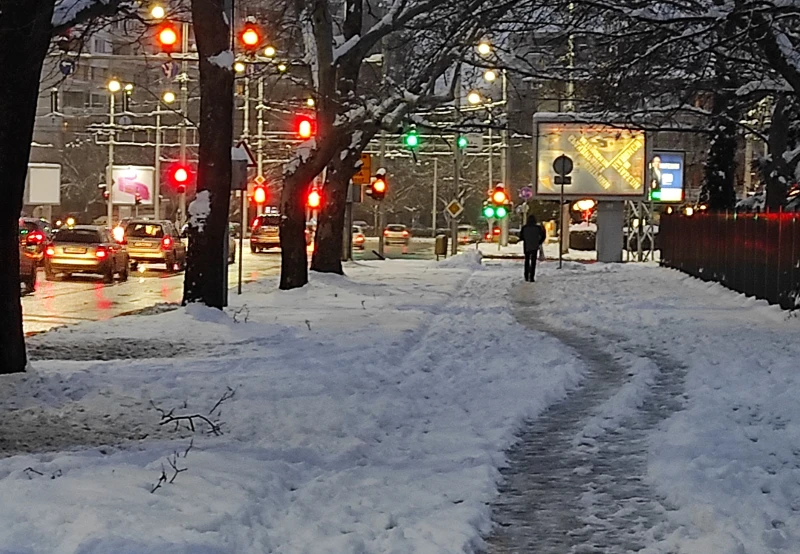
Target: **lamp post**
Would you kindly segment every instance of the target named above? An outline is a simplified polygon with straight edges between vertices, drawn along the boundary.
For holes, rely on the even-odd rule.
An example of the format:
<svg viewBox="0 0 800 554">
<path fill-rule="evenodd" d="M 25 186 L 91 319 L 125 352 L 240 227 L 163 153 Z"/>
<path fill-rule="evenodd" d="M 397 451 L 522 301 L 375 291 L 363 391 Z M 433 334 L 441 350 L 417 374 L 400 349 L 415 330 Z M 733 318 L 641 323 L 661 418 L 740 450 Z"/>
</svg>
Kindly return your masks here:
<svg viewBox="0 0 800 554">
<path fill-rule="evenodd" d="M 107 226 L 112 229 L 113 211 L 113 175 L 115 128 L 115 97 L 116 93 L 123 89 L 120 80 L 113 79 L 107 83 L 107 88 L 110 93 L 109 98 L 109 121 L 111 132 L 108 145 L 108 155 L 106 179 L 106 184 L 108 193 L 107 210 Z"/>
<path fill-rule="evenodd" d="M 155 167 L 153 204 L 155 217 L 157 219 L 161 219 L 160 207 L 161 173 L 161 114 L 162 116 L 161 104 L 159 104 L 155 113 L 156 117 L 155 157 L 154 167 Z M 167 105 L 174 103 L 176 99 L 176 95 L 170 91 L 165 91 L 161 98 L 161 102 Z"/>
</svg>

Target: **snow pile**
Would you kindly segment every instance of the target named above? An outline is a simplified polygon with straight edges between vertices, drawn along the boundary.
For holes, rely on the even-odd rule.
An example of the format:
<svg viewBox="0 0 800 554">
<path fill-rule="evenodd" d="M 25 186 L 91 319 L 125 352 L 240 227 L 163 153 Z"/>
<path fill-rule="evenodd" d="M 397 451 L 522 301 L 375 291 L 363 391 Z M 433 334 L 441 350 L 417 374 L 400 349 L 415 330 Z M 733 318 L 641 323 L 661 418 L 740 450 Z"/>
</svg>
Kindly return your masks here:
<svg viewBox="0 0 800 554">
<path fill-rule="evenodd" d="M 222 68 L 232 70 L 234 62 L 234 53 L 230 50 L 225 50 L 216 55 L 208 57 L 208 61 L 212 64 Z"/>
<path fill-rule="evenodd" d="M 199 192 L 194 200 L 190 204 L 187 211 L 190 216 L 189 225 L 192 228 L 202 232 L 206 221 L 210 214 L 211 208 L 211 193 L 207 189 Z"/>
<path fill-rule="evenodd" d="M 480 250 L 474 248 L 470 248 L 454 256 L 447 258 L 438 263 L 440 267 L 451 268 L 477 269 L 481 267 L 481 260 L 483 256 Z"/>
<path fill-rule="evenodd" d="M 358 263 L 349 267 L 350 277 L 314 275 L 309 287 L 286 292 L 275 291 L 273 283 L 253 283 L 225 314 L 195 305 L 156 315 L 134 316 L 76 326 L 67 333 L 52 333 L 63 351 L 89 340 L 157 340 L 176 345 L 173 357 L 95 362 L 54 360 L 36 362 L 31 374 L 9 377 L 0 388 L 0 422 L 16 425 L 26 439 L 14 443 L 0 462 L 0 497 L 25 501 L 0 503 L 0 552 L 104 553 L 375 552 L 409 553 L 466 551 L 475 548 L 490 526 L 489 503 L 496 493 L 499 466 L 518 426 L 564 395 L 582 379 L 583 368 L 554 338 L 524 329 L 513 320 L 504 286 L 517 268 L 475 270 L 478 256 L 459 257 L 466 268 L 443 267 L 433 262 Z M 41 428 L 70 431 L 55 444 L 41 439 Z M 36 338 L 46 343 L 50 332 Z"/>
</svg>

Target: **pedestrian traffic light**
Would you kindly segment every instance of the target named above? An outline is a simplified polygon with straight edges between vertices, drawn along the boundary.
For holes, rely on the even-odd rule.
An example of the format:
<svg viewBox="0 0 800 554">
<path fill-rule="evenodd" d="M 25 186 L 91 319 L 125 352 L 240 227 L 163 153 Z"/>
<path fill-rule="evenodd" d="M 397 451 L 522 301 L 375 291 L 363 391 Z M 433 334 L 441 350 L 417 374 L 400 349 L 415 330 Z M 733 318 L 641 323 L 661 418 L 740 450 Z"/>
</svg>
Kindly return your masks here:
<svg viewBox="0 0 800 554">
<path fill-rule="evenodd" d="M 303 139 L 307 139 L 311 138 L 314 133 L 314 124 L 312 118 L 305 116 L 301 116 L 297 118 L 295 126 L 296 130 L 298 136 Z"/>
<path fill-rule="evenodd" d="M 460 135 L 459 135 L 457 139 L 457 147 L 462 150 L 468 147 L 468 140 L 466 136 Z"/>
<path fill-rule="evenodd" d="M 309 208 L 316 209 L 320 207 L 321 201 L 321 195 L 317 189 L 312 189 L 309 194 L 307 200 L 307 204 Z"/>
<path fill-rule="evenodd" d="M 260 27 L 254 22 L 247 22 L 239 34 L 239 40 L 244 51 L 249 54 L 255 54 L 262 42 L 262 33 Z"/>
<path fill-rule="evenodd" d="M 415 149 L 419 146 L 420 142 L 419 136 L 415 127 L 411 127 L 404 136 L 404 143 L 406 147 L 411 149 Z"/>
<path fill-rule="evenodd" d="M 488 219 L 492 218 L 499 219 L 505 218 L 509 212 L 509 208 L 508 204 L 509 200 L 507 193 L 502 185 L 497 185 L 490 193 L 489 200 L 485 203 L 482 214 Z"/>
<path fill-rule="evenodd" d="M 485 204 L 482 211 L 483 216 L 488 219 L 496 217 L 495 216 L 495 208 L 493 205 L 489 204 Z"/>
<path fill-rule="evenodd" d="M 171 22 L 164 22 L 157 28 L 156 37 L 161 52 L 171 54 L 177 51 L 180 47 L 180 37 L 177 25 Z"/>
<path fill-rule="evenodd" d="M 253 190 L 253 199 L 256 204 L 261 205 L 265 204 L 267 200 L 267 191 L 264 185 L 256 185 Z"/>
</svg>

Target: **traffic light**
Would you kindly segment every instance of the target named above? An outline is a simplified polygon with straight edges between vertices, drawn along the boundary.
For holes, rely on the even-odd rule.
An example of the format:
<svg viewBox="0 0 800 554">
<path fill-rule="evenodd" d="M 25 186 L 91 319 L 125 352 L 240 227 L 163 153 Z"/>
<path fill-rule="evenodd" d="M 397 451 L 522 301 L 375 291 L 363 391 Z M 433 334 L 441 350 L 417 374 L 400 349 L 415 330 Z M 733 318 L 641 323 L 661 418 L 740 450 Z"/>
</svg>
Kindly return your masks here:
<svg viewBox="0 0 800 554">
<path fill-rule="evenodd" d="M 260 27 L 254 22 L 247 22 L 239 34 L 239 40 L 244 51 L 248 54 L 255 54 L 262 42 L 262 33 Z"/>
<path fill-rule="evenodd" d="M 160 50 L 165 53 L 172 54 L 180 49 L 180 36 L 177 25 L 171 22 L 164 22 L 157 28 L 156 37 Z"/>
<path fill-rule="evenodd" d="M 492 218 L 499 219 L 505 218 L 509 213 L 509 199 L 507 193 L 502 185 L 498 185 L 490 192 L 490 196 L 488 200 L 485 204 L 482 212 L 484 217 L 488 219 Z"/>
<path fill-rule="evenodd" d="M 307 204 L 309 208 L 316 209 L 320 207 L 321 201 L 321 195 L 318 190 L 315 188 L 310 191 L 307 200 Z"/>
<path fill-rule="evenodd" d="M 298 137 L 302 139 L 307 139 L 311 138 L 314 134 L 314 123 L 311 117 L 307 116 L 299 116 L 296 121 L 295 126 Z"/>
<path fill-rule="evenodd" d="M 258 185 L 254 187 L 253 194 L 253 199 L 256 204 L 261 205 L 265 204 L 267 200 L 267 193 L 266 188 L 262 185 Z"/>
<path fill-rule="evenodd" d="M 411 127 L 404 136 L 404 143 L 406 147 L 410 149 L 414 149 L 418 148 L 420 141 L 419 136 L 415 127 Z"/>
<path fill-rule="evenodd" d="M 186 188 L 191 178 L 191 169 L 186 165 L 181 163 L 177 163 L 170 167 L 168 175 L 169 180 L 179 194 L 182 194 L 186 192 Z"/>
<path fill-rule="evenodd" d="M 379 201 L 383 200 L 386 194 L 388 188 L 385 176 L 379 175 L 375 179 L 371 185 L 371 195 L 374 200 Z"/>
<path fill-rule="evenodd" d="M 463 149 L 467 148 L 469 142 L 466 136 L 460 135 L 458 135 L 456 143 L 458 148 L 463 150 Z"/>
</svg>

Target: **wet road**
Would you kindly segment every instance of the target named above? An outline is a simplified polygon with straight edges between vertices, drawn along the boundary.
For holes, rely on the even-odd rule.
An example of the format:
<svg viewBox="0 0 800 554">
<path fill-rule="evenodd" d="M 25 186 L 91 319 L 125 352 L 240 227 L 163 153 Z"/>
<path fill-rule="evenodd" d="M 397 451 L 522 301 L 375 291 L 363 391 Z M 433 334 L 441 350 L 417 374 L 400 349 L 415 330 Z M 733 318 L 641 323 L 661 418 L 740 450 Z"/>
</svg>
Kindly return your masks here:
<svg viewBox="0 0 800 554">
<path fill-rule="evenodd" d="M 143 265 L 144 271 L 132 273 L 128 281 L 105 285 L 99 276 L 74 276 L 68 280 L 49 282 L 45 280 L 43 270 L 39 272 L 36 293 L 22 298 L 24 331 L 28 334 L 44 331 L 54 327 L 88 321 L 103 320 L 122 314 L 164 303 L 180 303 L 182 296 L 184 273 L 173 273 L 155 265 Z M 280 253 L 278 249 L 253 255 L 246 246 L 243 259 L 243 282 L 249 282 L 265 277 L 278 275 L 280 268 Z M 433 239 L 413 239 L 408 246 L 391 245 L 386 248 L 385 255 L 392 259 L 434 259 Z M 378 259 L 372 250 L 377 250 L 377 238 L 368 238 L 364 251 L 354 251 L 354 260 Z M 231 287 L 236 287 L 238 266 L 238 262 L 229 266 L 229 283 Z"/>
<path fill-rule="evenodd" d="M 103 283 L 99 276 L 74 276 L 68 280 L 49 282 L 45 280 L 43 270 L 39 272 L 36 292 L 23 298 L 23 325 L 26 333 L 36 333 L 58 326 L 73 324 L 84 321 L 103 320 L 125 313 L 142 309 L 161 303 L 176 303 L 181 301 L 182 295 L 184 274 L 168 272 L 160 266 L 144 265 L 144 271 L 133 272 L 127 282 L 115 282 L 109 285 Z M 278 275 L 280 267 L 280 251 L 257 254 L 252 254 L 246 248 L 243 259 L 243 282 L 249 282 L 268 276 Z M 237 281 L 238 261 L 229 267 L 229 285 L 235 288 Z"/>
</svg>

